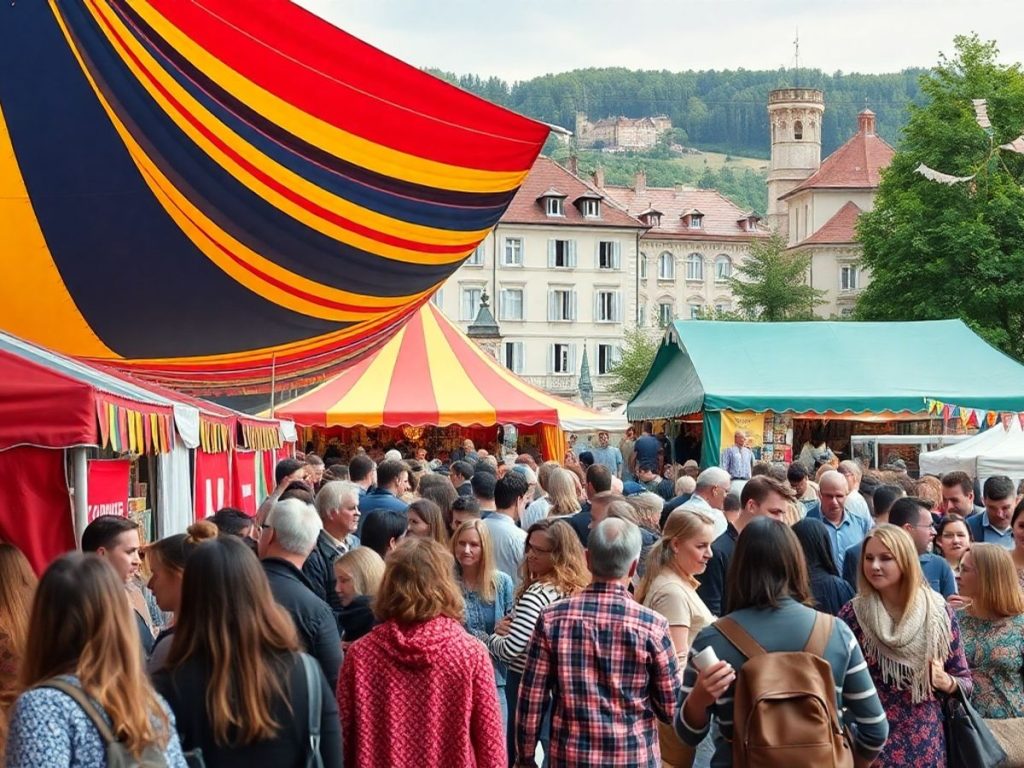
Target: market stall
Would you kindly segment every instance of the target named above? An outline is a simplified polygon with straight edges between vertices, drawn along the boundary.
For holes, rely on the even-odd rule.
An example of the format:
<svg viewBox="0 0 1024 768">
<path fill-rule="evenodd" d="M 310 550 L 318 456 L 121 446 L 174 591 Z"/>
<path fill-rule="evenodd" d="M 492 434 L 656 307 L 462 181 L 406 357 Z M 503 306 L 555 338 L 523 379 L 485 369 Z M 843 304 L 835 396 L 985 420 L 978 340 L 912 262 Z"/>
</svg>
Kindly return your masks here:
<svg viewBox="0 0 1024 768">
<path fill-rule="evenodd" d="M 1013 418 L 1001 420 L 993 426 L 965 441 L 934 451 L 921 454 L 920 465 L 923 473 L 940 475 L 953 471 L 963 471 L 982 482 L 989 477 L 996 475 L 1007 475 L 1017 484 L 1024 478 L 1024 431 L 1020 417 L 1015 413 Z"/>
<path fill-rule="evenodd" d="M 962 434 L 967 428 L 961 420 L 929 412 L 929 398 L 994 412 L 1024 410 L 1024 367 L 987 344 L 959 320 L 902 323 L 808 322 L 785 323 L 677 321 L 668 329 L 646 379 L 626 409 L 629 419 L 672 419 L 695 414 L 702 414 L 702 467 L 717 464 L 735 429 L 747 430 L 757 454 L 769 460 L 792 460 L 806 443 L 820 440 L 838 454 L 849 457 L 853 434 L 935 434 L 950 431 Z M 955 365 L 944 364 L 944 355 L 954 357 Z"/>
<path fill-rule="evenodd" d="M 530 385 L 500 365 L 441 314 L 433 305 L 427 302 L 387 344 L 336 377 L 301 396 L 274 408 L 274 416 L 287 418 L 304 427 L 314 428 L 321 441 L 331 439 L 346 443 L 366 445 L 381 438 L 384 429 L 416 444 L 432 439 L 435 452 L 455 448 L 463 436 L 479 437 L 482 445 L 494 441 L 498 425 L 514 425 L 522 442 L 534 441 L 546 458 L 561 458 L 565 449 L 565 431 L 624 430 L 627 425 L 624 415 L 597 411 L 550 395 Z"/>
</svg>

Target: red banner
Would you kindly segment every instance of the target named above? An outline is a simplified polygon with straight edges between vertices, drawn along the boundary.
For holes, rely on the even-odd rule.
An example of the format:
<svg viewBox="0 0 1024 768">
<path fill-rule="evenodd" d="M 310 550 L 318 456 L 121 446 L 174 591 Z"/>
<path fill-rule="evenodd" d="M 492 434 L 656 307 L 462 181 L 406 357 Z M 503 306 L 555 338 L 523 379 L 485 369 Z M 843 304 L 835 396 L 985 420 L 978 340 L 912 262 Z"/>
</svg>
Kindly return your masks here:
<svg viewBox="0 0 1024 768">
<path fill-rule="evenodd" d="M 256 466 L 257 456 L 256 451 L 246 450 L 235 450 L 233 454 L 233 468 L 232 505 L 249 515 L 255 515 L 258 507 L 257 496 Z"/>
<path fill-rule="evenodd" d="M 128 513 L 128 503 L 130 460 L 125 459 L 115 460 L 88 460 L 87 491 L 88 518 L 90 522 L 100 515 L 113 515 L 126 517 Z"/>
<path fill-rule="evenodd" d="M 229 504 L 230 486 L 229 452 L 208 453 L 198 448 L 195 452 L 195 498 L 194 512 L 196 521 L 213 515 L 216 511 Z"/>
</svg>

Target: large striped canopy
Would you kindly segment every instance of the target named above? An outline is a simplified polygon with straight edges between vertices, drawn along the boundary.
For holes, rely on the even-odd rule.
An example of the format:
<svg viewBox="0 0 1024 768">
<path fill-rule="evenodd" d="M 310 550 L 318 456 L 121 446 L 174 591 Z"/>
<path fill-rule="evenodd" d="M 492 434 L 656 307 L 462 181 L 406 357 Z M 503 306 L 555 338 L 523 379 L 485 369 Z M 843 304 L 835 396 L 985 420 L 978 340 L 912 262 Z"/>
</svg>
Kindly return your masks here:
<svg viewBox="0 0 1024 768">
<path fill-rule="evenodd" d="M 406 321 L 497 223 L 545 141 L 548 128 L 474 97 L 367 45 L 286 0 L 20 0 L 0 5 L 0 251 L 6 270 L 0 285 L 0 328 L 65 353 L 114 364 L 171 385 L 209 394 L 266 390 L 272 378 L 289 387 L 318 380 L 383 344 Z"/>
<path fill-rule="evenodd" d="M 423 306 L 396 336 L 375 353 L 310 392 L 275 408 L 274 415 L 294 420 L 299 426 L 388 427 L 415 426 L 489 426 L 497 424 L 555 425 L 567 430 L 626 429 L 627 423 L 622 415 L 599 412 L 548 394 L 526 383 L 502 366 L 466 336 L 430 303 Z"/>
</svg>

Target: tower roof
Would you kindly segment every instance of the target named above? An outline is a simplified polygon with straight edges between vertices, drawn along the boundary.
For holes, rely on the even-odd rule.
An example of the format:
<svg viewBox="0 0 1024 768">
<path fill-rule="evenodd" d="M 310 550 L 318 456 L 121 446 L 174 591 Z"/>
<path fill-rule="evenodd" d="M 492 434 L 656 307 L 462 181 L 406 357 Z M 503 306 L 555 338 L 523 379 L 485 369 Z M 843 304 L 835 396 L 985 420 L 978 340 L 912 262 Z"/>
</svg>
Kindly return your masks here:
<svg viewBox="0 0 1024 768">
<path fill-rule="evenodd" d="M 880 181 L 880 171 L 889 165 L 895 152 L 893 148 L 875 133 L 874 113 L 869 110 L 865 110 L 858 115 L 859 130 L 854 136 L 822 162 L 820 168 L 803 182 L 778 199 L 786 199 L 802 191 L 810 189 L 872 189 L 877 187 Z"/>
</svg>

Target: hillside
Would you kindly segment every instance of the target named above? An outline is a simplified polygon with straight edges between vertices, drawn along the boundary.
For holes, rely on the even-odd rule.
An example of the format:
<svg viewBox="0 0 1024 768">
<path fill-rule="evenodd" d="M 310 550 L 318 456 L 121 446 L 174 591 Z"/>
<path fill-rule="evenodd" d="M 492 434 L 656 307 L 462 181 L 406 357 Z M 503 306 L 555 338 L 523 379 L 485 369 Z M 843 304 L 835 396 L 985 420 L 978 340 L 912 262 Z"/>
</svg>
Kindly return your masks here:
<svg viewBox="0 0 1024 768">
<path fill-rule="evenodd" d="M 573 129 L 577 111 L 586 112 L 592 120 L 615 115 L 634 117 L 663 114 L 671 118 L 678 133 L 674 139 L 690 147 L 745 157 L 768 158 L 769 142 L 766 105 L 769 90 L 794 85 L 821 88 L 825 94 L 826 109 L 823 124 L 823 157 L 843 144 L 856 130 L 856 113 L 868 106 L 877 114 L 878 133 L 894 146 L 908 117 L 907 105 L 922 102 L 918 80 L 924 69 L 877 75 L 824 73 L 819 70 L 800 70 L 797 78 L 791 70 L 686 71 L 636 71 L 619 68 L 577 70 L 510 84 L 498 78 L 430 71 L 472 92 L 527 115 Z"/>
</svg>

